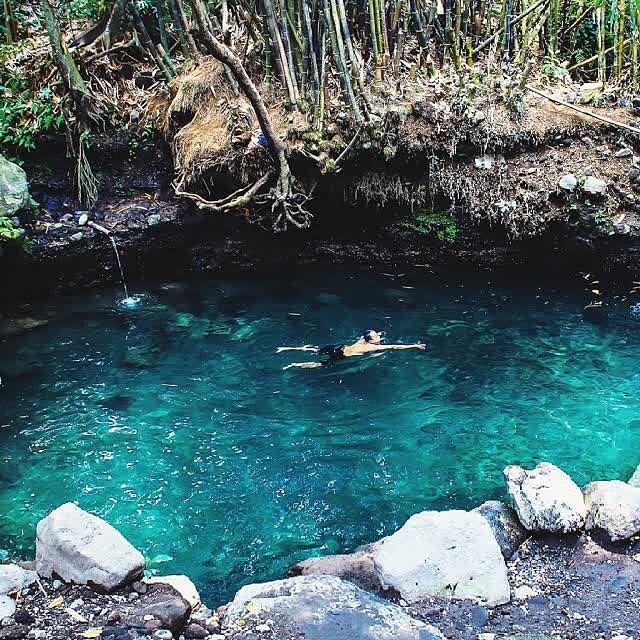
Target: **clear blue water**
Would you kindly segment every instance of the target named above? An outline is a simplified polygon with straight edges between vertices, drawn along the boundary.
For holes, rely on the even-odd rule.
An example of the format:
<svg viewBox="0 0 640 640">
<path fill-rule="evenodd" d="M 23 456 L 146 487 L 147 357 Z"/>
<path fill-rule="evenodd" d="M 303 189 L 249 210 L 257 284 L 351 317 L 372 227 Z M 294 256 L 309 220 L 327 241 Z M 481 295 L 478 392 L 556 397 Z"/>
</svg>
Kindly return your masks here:
<svg viewBox="0 0 640 640">
<path fill-rule="evenodd" d="M 564 467 L 581 483 L 598 478 L 626 478 L 640 461 L 640 333 L 626 303 L 619 304 L 608 328 L 597 328 L 580 319 L 585 296 L 529 289 L 509 290 L 480 286 L 434 286 L 414 277 L 328 273 L 286 279 L 234 280 L 131 286 L 147 295 L 136 309 L 118 307 L 119 289 L 55 300 L 28 313 L 49 319 L 47 326 L 0 340 L 0 549 L 24 555 L 32 553 L 36 520 L 69 499 L 111 521 L 163 571 L 190 574 L 211 605 L 221 604 L 243 583 L 283 577 L 288 565 L 311 555 L 346 551 L 393 531 L 412 513 L 428 508 L 472 507 L 487 499 L 504 497 L 502 470 L 509 462 L 530 465 L 545 459 Z M 281 370 L 285 364 L 313 356 L 274 353 L 278 345 L 345 343 L 367 328 L 383 329 L 391 342 L 426 341 L 428 350 L 390 353 L 347 361 L 329 368 Z"/>
</svg>

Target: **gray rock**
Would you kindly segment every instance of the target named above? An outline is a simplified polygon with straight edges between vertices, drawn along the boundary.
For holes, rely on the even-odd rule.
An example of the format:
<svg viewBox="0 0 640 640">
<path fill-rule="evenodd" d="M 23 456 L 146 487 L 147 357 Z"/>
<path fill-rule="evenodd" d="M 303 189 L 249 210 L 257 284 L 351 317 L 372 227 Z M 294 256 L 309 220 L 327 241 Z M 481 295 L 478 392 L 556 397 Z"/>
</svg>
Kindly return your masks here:
<svg viewBox="0 0 640 640">
<path fill-rule="evenodd" d="M 26 174 L 22 168 L 6 159 L 0 155 L 0 216 L 5 217 L 11 217 L 18 212 L 31 207 L 33 204 L 29 194 Z"/>
<path fill-rule="evenodd" d="M 10 597 L 6 595 L 0 595 L 0 621 L 12 617 L 16 610 L 16 602 Z"/>
<path fill-rule="evenodd" d="M 188 602 L 180 597 L 169 597 L 167 598 L 145 606 L 135 612 L 134 616 L 144 619 L 145 616 L 151 616 L 160 621 L 163 627 L 170 630 L 175 634 L 181 631 L 185 626 L 189 619 L 191 608 Z"/>
<path fill-rule="evenodd" d="M 79 226 L 83 226 L 87 225 L 89 218 L 88 214 L 84 212 L 80 214 L 78 221 Z"/>
<path fill-rule="evenodd" d="M 351 554 L 345 554 L 333 555 L 308 559 L 293 565 L 289 569 L 289 576 L 310 575 L 333 575 L 353 582 L 364 589 L 374 591 L 382 587 L 379 577 L 374 566 L 373 553 L 380 543 L 378 542 L 358 550 Z"/>
<path fill-rule="evenodd" d="M 626 148 L 622 148 L 615 153 L 613 157 L 620 158 L 625 158 L 630 157 L 633 155 L 633 151 L 631 149 L 624 147 Z"/>
<path fill-rule="evenodd" d="M 0 629 L 0 640 L 22 640 L 28 637 L 30 630 L 29 626 L 22 624 L 16 624 Z"/>
<path fill-rule="evenodd" d="M 147 219 L 147 225 L 150 226 L 154 226 L 160 224 L 161 220 L 161 219 L 160 215 L 156 214 L 151 214 Z"/>
<path fill-rule="evenodd" d="M 35 582 L 38 577 L 35 572 L 26 570 L 14 564 L 9 564 L 5 565 L 0 565 L 0 595 L 12 594 L 17 592 Z"/>
<path fill-rule="evenodd" d="M 487 520 L 477 512 L 454 511 L 443 512 L 423 512 L 412 516 L 402 528 L 384 540 L 374 555 L 375 566 L 383 584 L 396 589 L 405 601 L 412 603 L 429 596 L 469 598 L 490 606 L 506 603 L 511 599 L 505 563 L 499 546 Z"/>
<path fill-rule="evenodd" d="M 186 629 L 184 633 L 185 638 L 190 639 L 196 640 L 200 640 L 208 638 L 209 632 L 205 628 L 200 625 L 196 623 L 191 623 Z"/>
<path fill-rule="evenodd" d="M 490 525 L 504 558 L 508 560 L 530 535 L 522 525 L 519 520 L 514 510 L 508 505 L 499 501 L 487 501 L 474 510 L 484 517 Z"/>
<path fill-rule="evenodd" d="M 577 531 L 584 526 L 586 515 L 586 508 L 581 490 L 566 473 L 550 463 L 542 462 L 532 470 L 526 470 L 518 466 L 508 466 L 504 471 L 508 491 L 513 501 L 514 507 L 521 522 L 528 531 L 545 531 L 557 533 L 565 533 Z"/>
<path fill-rule="evenodd" d="M 640 488 L 615 480 L 617 481 L 599 481 L 588 484 L 584 489 L 584 496 L 587 509 L 586 529 L 600 529 L 606 531 L 613 542 L 626 539 L 640 532 Z"/>
<path fill-rule="evenodd" d="M 638 487 L 640 487 L 640 465 L 638 465 L 638 466 L 631 477 L 628 482 L 631 486 Z"/>
<path fill-rule="evenodd" d="M 237 593 L 226 614 L 225 625 L 234 628 L 239 619 L 254 620 L 259 624 L 270 618 L 284 621 L 290 627 L 304 634 L 305 640 L 443 640 L 443 636 L 434 628 L 407 615 L 402 608 L 365 591 L 350 583 L 334 576 L 299 576 L 283 580 L 245 586 Z"/>
<path fill-rule="evenodd" d="M 39 575 L 46 577 L 58 576 L 68 582 L 91 585 L 100 590 L 110 591 L 141 578 L 145 567 L 145 561 L 141 553 L 137 550 L 113 527 L 99 518 L 84 511 L 72 503 L 66 503 L 38 523 L 36 542 L 36 570 Z"/>
<path fill-rule="evenodd" d="M 607 183 L 603 180 L 592 176 L 588 176 L 585 180 L 582 186 L 582 190 L 586 193 L 593 195 L 606 195 L 607 189 Z"/>
<path fill-rule="evenodd" d="M 566 174 L 559 179 L 558 186 L 563 190 L 571 192 L 575 190 L 577 186 L 578 182 L 577 177 L 573 174 Z"/>
<path fill-rule="evenodd" d="M 161 629 L 154 632 L 152 638 L 155 640 L 173 640 L 173 634 L 170 630 Z"/>
<path fill-rule="evenodd" d="M 74 242 L 78 242 L 82 240 L 84 237 L 83 233 L 81 231 L 70 236 L 70 240 Z"/>
</svg>

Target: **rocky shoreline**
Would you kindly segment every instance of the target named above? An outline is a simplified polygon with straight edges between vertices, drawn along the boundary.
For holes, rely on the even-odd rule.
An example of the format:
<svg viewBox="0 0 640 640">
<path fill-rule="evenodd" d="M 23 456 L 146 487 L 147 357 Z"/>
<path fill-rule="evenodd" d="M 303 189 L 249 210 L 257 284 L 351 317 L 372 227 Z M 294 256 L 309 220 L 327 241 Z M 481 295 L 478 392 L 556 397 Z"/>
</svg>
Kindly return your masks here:
<svg viewBox="0 0 640 640">
<path fill-rule="evenodd" d="M 573 639 L 632 640 L 640 636 L 640 472 L 628 481 L 596 481 L 580 489 L 565 472 L 547 462 L 529 471 L 513 465 L 504 470 L 511 505 L 492 500 L 471 511 L 427 511 L 413 515 L 396 533 L 348 554 L 313 558 L 292 566 L 289 578 L 242 587 L 229 604 L 212 611 L 202 602 L 195 586 L 186 576 L 145 577 L 145 561 L 141 553 L 110 525 L 73 504 L 62 505 L 37 524 L 35 561 L 0 565 L 0 640 L 89 638 L 122 639 L 149 637 L 156 640 L 182 639 L 237 640 L 255 639 L 302 640 L 528 640 Z"/>
</svg>

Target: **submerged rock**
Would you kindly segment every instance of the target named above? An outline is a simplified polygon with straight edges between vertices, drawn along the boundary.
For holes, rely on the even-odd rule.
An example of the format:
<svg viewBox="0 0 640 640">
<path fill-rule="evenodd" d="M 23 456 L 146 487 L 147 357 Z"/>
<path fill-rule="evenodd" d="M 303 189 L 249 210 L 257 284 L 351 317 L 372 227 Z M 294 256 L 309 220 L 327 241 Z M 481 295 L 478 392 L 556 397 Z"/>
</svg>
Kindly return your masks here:
<svg viewBox="0 0 640 640">
<path fill-rule="evenodd" d="M 567 533 L 577 531 L 584 526 L 586 515 L 586 508 L 581 490 L 564 471 L 549 463 L 543 461 L 532 470 L 526 470 L 516 465 L 508 466 L 504 471 L 508 491 L 514 503 L 514 507 L 521 522 L 528 531 L 544 531 L 556 533 Z"/>
<path fill-rule="evenodd" d="M 26 570 L 14 564 L 8 564 L 6 565 L 0 565 L 0 595 L 13 594 L 30 585 L 35 582 L 38 578 L 37 574 L 33 571 Z"/>
<path fill-rule="evenodd" d="M 488 501 L 473 510 L 481 514 L 488 522 L 493 532 L 497 542 L 505 559 L 511 558 L 515 552 L 529 536 L 529 534 L 520 522 L 514 510 L 508 505 L 499 501 Z"/>
<path fill-rule="evenodd" d="M 608 322 L 608 311 L 606 306 L 602 303 L 592 303 L 583 308 L 583 319 L 586 321 L 596 325 L 606 325 Z"/>
<path fill-rule="evenodd" d="M 58 576 L 68 582 L 91 585 L 100 590 L 110 591 L 141 578 L 144 571 L 145 561 L 141 553 L 137 550 L 113 527 L 101 519 L 84 511 L 72 503 L 67 503 L 58 508 L 38 523 L 36 543 L 36 569 L 38 574 L 45 577 Z"/>
<path fill-rule="evenodd" d="M 243 627 L 250 625 L 260 626 L 268 619 L 276 621 L 286 635 L 278 635 L 274 629 L 273 637 L 296 637 L 294 633 L 303 633 L 306 640 L 443 640 L 443 636 L 434 628 L 407 615 L 401 607 L 381 599 L 340 578 L 326 575 L 322 576 L 300 576 L 272 582 L 248 585 L 240 589 L 226 611 L 225 626 L 238 628 L 238 622 Z"/>
<path fill-rule="evenodd" d="M 624 540 L 640 532 L 640 488 L 615 480 L 617 481 L 599 481 L 588 484 L 584 489 L 584 494 L 587 510 L 586 529 L 600 529 L 606 531 L 612 541 Z"/>
<path fill-rule="evenodd" d="M 396 589 L 407 602 L 412 603 L 429 596 L 468 598 L 493 606 L 509 602 L 510 595 L 506 566 L 499 546 L 488 522 L 480 513 L 454 510 L 445 512 L 427 511 L 413 515 L 402 528 L 384 540 L 374 554 L 375 567 L 384 585 Z"/>
</svg>

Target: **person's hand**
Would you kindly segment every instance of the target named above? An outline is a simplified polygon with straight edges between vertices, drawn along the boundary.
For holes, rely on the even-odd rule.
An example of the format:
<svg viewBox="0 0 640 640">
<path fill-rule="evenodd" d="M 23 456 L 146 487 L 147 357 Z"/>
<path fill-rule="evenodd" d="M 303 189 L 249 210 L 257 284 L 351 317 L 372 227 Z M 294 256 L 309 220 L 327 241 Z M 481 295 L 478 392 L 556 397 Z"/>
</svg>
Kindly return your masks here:
<svg viewBox="0 0 640 640">
<path fill-rule="evenodd" d="M 421 350 L 425 350 L 427 345 L 420 343 L 416 345 L 416 349 L 417 348 Z"/>
</svg>

